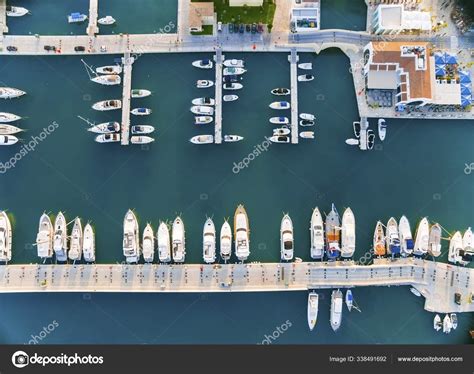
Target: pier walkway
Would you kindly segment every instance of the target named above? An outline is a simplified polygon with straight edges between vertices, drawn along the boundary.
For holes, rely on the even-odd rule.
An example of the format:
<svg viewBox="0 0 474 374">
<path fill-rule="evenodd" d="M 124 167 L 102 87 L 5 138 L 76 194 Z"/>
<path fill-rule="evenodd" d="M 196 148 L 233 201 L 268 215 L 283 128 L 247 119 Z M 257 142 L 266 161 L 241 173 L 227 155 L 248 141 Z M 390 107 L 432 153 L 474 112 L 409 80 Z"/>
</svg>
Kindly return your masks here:
<svg viewBox="0 0 474 374">
<path fill-rule="evenodd" d="M 298 124 L 298 78 L 297 80 L 298 72 L 298 66 L 299 57 L 297 53 L 296 49 L 292 49 L 289 57 L 288 58 L 290 63 L 291 85 L 290 83 L 291 95 L 291 141 L 293 144 L 297 144 L 299 139 Z"/>
<path fill-rule="evenodd" d="M 442 313 L 459 312 L 474 312 L 474 304 L 471 299 L 474 288 L 474 269 L 464 268 L 447 264 L 411 258 L 391 261 L 387 259 L 375 260 L 374 265 L 355 265 L 353 261 L 331 263 L 319 262 L 279 263 L 262 263 L 211 265 L 192 264 L 172 265 L 156 264 L 134 265 L 113 264 L 87 265 L 0 265 L 0 293 L 44 292 L 237 292 L 300 291 L 323 288 L 349 288 L 353 287 L 410 285 L 418 289 L 425 298 L 425 309 L 432 312 Z M 454 299 L 455 292 L 461 294 L 461 305 L 455 304 Z"/>
<path fill-rule="evenodd" d="M 6 0 L 0 0 L 0 34 L 7 33 L 8 31 L 7 23 L 6 6 Z"/>
<path fill-rule="evenodd" d="M 215 70 L 216 74 L 215 83 L 215 132 L 214 141 L 217 145 L 222 143 L 222 96 L 223 74 L 223 61 L 225 57 L 222 54 L 222 49 L 218 48 L 214 57 L 215 61 Z"/>
<path fill-rule="evenodd" d="M 98 1 L 100 0 L 89 0 L 89 15 L 88 20 L 89 20 L 87 29 L 86 31 L 87 35 L 92 36 L 99 33 L 99 30 L 97 22 L 98 18 Z"/>
<path fill-rule="evenodd" d="M 130 136 L 130 128 L 131 92 L 132 70 L 132 66 L 134 62 L 134 57 L 130 57 L 130 53 L 126 53 L 122 59 L 123 69 L 123 83 L 122 106 L 121 136 L 121 145 L 128 145 Z"/>
</svg>

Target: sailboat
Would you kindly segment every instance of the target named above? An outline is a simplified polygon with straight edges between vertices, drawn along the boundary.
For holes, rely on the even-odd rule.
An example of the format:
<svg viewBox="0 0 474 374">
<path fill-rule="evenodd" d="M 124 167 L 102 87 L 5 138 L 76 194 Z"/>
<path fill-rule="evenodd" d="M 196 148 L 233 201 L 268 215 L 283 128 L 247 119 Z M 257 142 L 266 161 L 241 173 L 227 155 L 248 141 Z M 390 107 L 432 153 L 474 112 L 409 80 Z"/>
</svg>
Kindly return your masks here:
<svg viewBox="0 0 474 374">
<path fill-rule="evenodd" d="M 104 75 L 98 75 L 95 77 L 91 78 L 91 81 L 103 85 L 120 85 L 121 83 L 121 79 L 120 75 L 114 74 L 106 74 Z"/>
<path fill-rule="evenodd" d="M 101 123 L 90 127 L 86 130 L 97 134 L 108 134 L 120 131 L 121 125 L 117 122 L 104 122 L 106 123 Z"/>
<path fill-rule="evenodd" d="M 285 214 L 282 219 L 280 229 L 281 256 L 281 261 L 292 261 L 294 254 L 294 241 L 293 224 L 291 219 L 289 215 Z"/>
<path fill-rule="evenodd" d="M 168 226 L 165 222 L 161 222 L 158 229 L 157 234 L 158 249 L 159 261 L 166 263 L 171 261 L 171 256 L 170 235 Z"/>
<path fill-rule="evenodd" d="M 429 254 L 435 257 L 438 257 L 441 253 L 441 237 L 442 231 L 440 225 L 436 223 L 430 227 L 429 240 L 428 250 Z"/>
<path fill-rule="evenodd" d="M 307 316 L 308 325 L 311 332 L 314 328 L 317 322 L 318 311 L 319 299 L 319 295 L 315 292 L 313 291 L 308 294 Z"/>
<path fill-rule="evenodd" d="M 342 220 L 341 237 L 341 256 L 344 258 L 348 258 L 352 257 L 355 251 L 355 240 L 356 242 L 355 233 L 355 218 L 353 213 L 350 208 L 346 208 L 343 214 Z"/>
<path fill-rule="evenodd" d="M 133 211 L 129 209 L 126 214 L 124 218 L 123 227 L 123 253 L 126 259 L 126 263 L 137 263 L 140 257 L 139 234 L 139 228 L 138 221 Z"/>
<path fill-rule="evenodd" d="M 71 232 L 70 247 L 68 254 L 69 259 L 72 261 L 80 261 L 82 257 L 83 241 L 83 233 L 81 221 L 79 217 L 75 217 L 73 228 Z"/>
<path fill-rule="evenodd" d="M 0 214 L 0 261 L 6 263 L 11 260 L 12 256 L 12 230 L 10 221 L 5 211 L 1 211 Z"/>
<path fill-rule="evenodd" d="M 413 251 L 414 245 L 412 237 L 410 225 L 408 220 L 406 216 L 403 215 L 400 219 L 399 224 L 399 230 L 401 246 L 401 253 L 403 256 L 407 256 L 411 255 Z"/>
<path fill-rule="evenodd" d="M 331 296 L 330 320 L 330 323 L 333 330 L 336 331 L 340 328 L 342 317 L 343 295 L 341 291 L 339 290 L 333 290 Z"/>
<path fill-rule="evenodd" d="M 222 226 L 221 228 L 220 235 L 220 254 L 221 258 L 225 261 L 229 260 L 231 256 L 232 244 L 232 232 L 231 227 L 227 220 L 226 220 Z"/>
<path fill-rule="evenodd" d="M 172 230 L 172 251 L 173 261 L 177 263 L 183 263 L 185 260 L 185 233 L 184 224 L 181 218 L 177 216 L 173 223 Z"/>
<path fill-rule="evenodd" d="M 397 221 L 392 216 L 387 223 L 386 234 L 386 247 L 387 253 L 393 257 L 400 255 L 401 251 L 400 239 Z"/>
<path fill-rule="evenodd" d="M 449 245 L 448 257 L 448 261 L 452 263 L 457 263 L 459 260 L 459 252 L 463 247 L 462 236 L 460 232 L 456 231 L 454 235 L 451 237 Z"/>
<path fill-rule="evenodd" d="M 322 259 L 324 256 L 324 229 L 322 215 L 317 207 L 313 209 L 310 226 L 311 246 L 311 251 L 310 249 L 311 258 L 316 259 Z"/>
<path fill-rule="evenodd" d="M 440 314 L 436 314 L 433 321 L 433 327 L 435 331 L 440 331 L 443 326 L 443 322 L 442 324 L 441 317 L 438 315 Z"/>
<path fill-rule="evenodd" d="M 429 235 L 430 231 L 428 218 L 424 217 L 419 223 L 416 233 L 415 237 L 415 241 L 413 253 L 417 256 L 421 256 L 425 255 L 428 251 L 429 245 Z"/>
<path fill-rule="evenodd" d="M 56 260 L 62 262 L 66 262 L 68 258 L 67 255 L 68 246 L 67 227 L 67 222 L 63 213 L 59 212 L 55 219 L 54 228 L 54 232 L 53 249 L 56 256 Z"/>
<path fill-rule="evenodd" d="M 234 216 L 234 227 L 235 249 L 237 258 L 241 261 L 245 260 L 249 257 L 250 253 L 250 241 L 249 237 L 250 233 L 248 216 L 246 211 L 243 205 L 239 205 L 236 210 Z"/>
<path fill-rule="evenodd" d="M 147 224 L 143 232 L 142 247 L 142 251 L 144 260 L 147 264 L 153 262 L 154 256 L 154 251 L 155 247 L 154 242 L 154 236 L 153 229 L 150 224 Z"/>
<path fill-rule="evenodd" d="M 325 224 L 326 228 L 326 240 L 327 252 L 328 260 L 337 260 L 340 254 L 340 226 L 340 220 L 339 215 L 336 209 L 334 204 L 332 204 L 331 212 L 327 215 Z"/>
<path fill-rule="evenodd" d="M 91 262 L 95 262 L 95 235 L 91 224 L 87 223 L 84 229 L 83 238 L 83 257 L 85 261 L 91 263 Z"/>
<path fill-rule="evenodd" d="M 216 258 L 216 231 L 215 226 L 212 219 L 208 218 L 204 224 L 203 233 L 203 259 L 205 263 L 210 264 L 215 262 Z"/>
<path fill-rule="evenodd" d="M 37 254 L 40 258 L 45 260 L 53 256 L 53 226 L 49 217 L 46 213 L 44 213 L 40 218 L 38 232 L 36 239 L 37 250 Z"/>
<path fill-rule="evenodd" d="M 374 256 L 380 257 L 385 255 L 386 253 L 386 246 L 385 235 L 383 225 L 381 221 L 378 221 L 376 225 L 373 238 L 373 242 Z"/>
</svg>

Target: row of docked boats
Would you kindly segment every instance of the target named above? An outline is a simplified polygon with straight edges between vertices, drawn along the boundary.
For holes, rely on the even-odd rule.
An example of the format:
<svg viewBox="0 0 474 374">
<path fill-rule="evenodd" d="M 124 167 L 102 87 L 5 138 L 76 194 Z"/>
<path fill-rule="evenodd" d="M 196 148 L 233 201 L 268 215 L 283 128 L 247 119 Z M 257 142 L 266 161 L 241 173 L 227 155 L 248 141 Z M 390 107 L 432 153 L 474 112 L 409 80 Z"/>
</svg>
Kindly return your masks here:
<svg viewBox="0 0 474 374">
<path fill-rule="evenodd" d="M 60 211 L 54 220 L 54 226 L 48 214 L 44 213 L 40 216 L 38 231 L 36 239 L 37 255 L 45 261 L 55 256 L 57 262 L 64 263 L 71 261 L 75 263 L 84 259 L 85 262 L 90 263 L 95 262 L 95 234 L 92 225 L 88 223 L 82 228 L 81 218 L 77 217 L 71 222 L 73 225 L 70 235 L 68 235 L 67 221 L 63 213 Z"/>
<path fill-rule="evenodd" d="M 180 216 L 176 217 L 171 226 L 171 230 L 166 222 L 161 221 L 155 236 L 152 225 L 148 223 L 143 232 L 140 246 L 140 235 L 138 219 L 133 211 L 129 210 L 125 216 L 123 226 L 123 252 L 127 263 L 138 263 L 142 255 L 145 263 L 152 263 L 157 249 L 159 262 L 164 263 L 184 263 L 186 254 L 186 242 L 184 222 Z M 248 217 L 243 205 L 238 205 L 234 215 L 234 228 L 233 233 L 229 223 L 226 219 L 221 227 L 219 253 L 222 260 L 227 261 L 232 257 L 232 243 L 234 238 L 235 255 L 239 261 L 245 261 L 250 254 L 250 230 Z M 212 218 L 207 218 L 203 230 L 203 261 L 209 265 L 217 261 L 217 237 L 216 228 Z"/>
<path fill-rule="evenodd" d="M 355 145 L 359 146 L 362 150 L 371 150 L 374 148 L 376 137 L 375 133 L 371 128 L 370 130 L 368 121 L 365 121 L 363 126 L 360 121 L 353 121 L 353 130 L 355 138 L 346 139 L 346 144 L 351 145 Z M 381 142 L 385 140 L 387 132 L 387 127 L 386 120 L 381 117 L 378 121 L 378 136 Z M 361 133 L 364 133 L 364 136 L 361 136 Z"/>
<path fill-rule="evenodd" d="M 314 75 L 310 74 L 302 74 L 297 77 L 298 82 L 309 82 L 314 80 L 315 79 Z M 308 71 L 313 69 L 313 67 L 312 63 L 302 63 L 298 64 L 298 66 L 299 69 Z"/>
<path fill-rule="evenodd" d="M 441 315 L 437 314 L 436 314 L 433 320 L 433 327 L 435 331 L 439 331 L 442 330 L 444 334 L 449 334 L 452 330 L 456 330 L 458 325 L 458 319 L 456 314 L 454 313 L 449 313 L 451 314 L 446 314 L 442 320 L 440 316 Z"/>
<path fill-rule="evenodd" d="M 246 73 L 245 64 L 243 60 L 231 59 L 233 60 L 225 60 L 223 63 L 224 67 L 223 72 L 223 90 L 239 90 L 243 88 L 243 85 L 240 83 L 243 79 L 242 75 Z M 214 65 L 213 61 L 209 59 L 204 59 L 202 60 L 197 60 L 192 63 L 193 66 L 202 69 L 212 69 Z M 196 83 L 196 87 L 201 89 L 213 87 L 215 83 L 211 80 L 198 80 Z M 232 95 L 224 95 L 224 101 L 233 101 L 237 99 Z"/>
<path fill-rule="evenodd" d="M 20 140 L 14 135 L 24 130 L 9 123 L 17 121 L 22 118 L 16 114 L 4 112 L 0 112 L 0 146 L 8 146 L 16 144 Z M 26 95 L 26 92 L 16 88 L 8 87 L 0 87 L 0 99 L 9 99 L 18 98 Z"/>
</svg>

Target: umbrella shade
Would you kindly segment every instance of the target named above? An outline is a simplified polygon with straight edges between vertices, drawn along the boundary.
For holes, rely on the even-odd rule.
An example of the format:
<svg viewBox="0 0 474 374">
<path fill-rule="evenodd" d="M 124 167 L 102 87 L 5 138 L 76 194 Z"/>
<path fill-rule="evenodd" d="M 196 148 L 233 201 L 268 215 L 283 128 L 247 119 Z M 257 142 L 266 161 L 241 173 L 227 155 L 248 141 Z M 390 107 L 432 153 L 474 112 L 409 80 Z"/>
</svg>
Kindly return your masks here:
<svg viewBox="0 0 474 374">
<path fill-rule="evenodd" d="M 471 79 L 469 75 L 461 75 L 460 78 L 460 82 L 463 83 L 471 83 Z"/>
<path fill-rule="evenodd" d="M 444 64 L 445 62 L 445 56 L 444 54 L 440 52 L 436 52 L 434 56 L 435 58 L 435 64 Z"/>
<path fill-rule="evenodd" d="M 445 53 L 445 60 L 446 64 L 457 64 L 457 60 L 456 56 L 453 55 L 448 53 Z"/>
<path fill-rule="evenodd" d="M 470 94 L 469 96 L 462 96 L 461 99 L 461 104 L 464 108 L 465 107 L 469 105 L 471 105 L 471 101 L 472 101 Z"/>
<path fill-rule="evenodd" d="M 446 75 L 446 72 L 445 65 L 437 65 L 436 64 L 435 69 L 436 76 L 442 76 Z"/>
<path fill-rule="evenodd" d="M 466 96 L 471 95 L 471 91 L 470 87 L 465 85 L 461 85 L 461 95 Z"/>
</svg>

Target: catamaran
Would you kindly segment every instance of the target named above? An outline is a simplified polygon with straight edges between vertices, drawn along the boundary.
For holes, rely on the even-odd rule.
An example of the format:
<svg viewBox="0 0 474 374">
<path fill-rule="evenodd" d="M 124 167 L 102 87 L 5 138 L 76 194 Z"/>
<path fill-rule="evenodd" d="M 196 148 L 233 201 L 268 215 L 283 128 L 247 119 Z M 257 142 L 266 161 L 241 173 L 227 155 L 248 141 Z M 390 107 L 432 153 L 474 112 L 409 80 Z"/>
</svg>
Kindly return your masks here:
<svg viewBox="0 0 474 374">
<path fill-rule="evenodd" d="M 419 223 L 416 233 L 415 237 L 415 241 L 413 253 L 417 256 L 421 256 L 425 255 L 428 251 L 429 247 L 429 237 L 430 231 L 428 218 L 424 217 Z"/>
<path fill-rule="evenodd" d="M 225 60 L 223 64 L 226 67 L 232 67 L 239 68 L 243 68 L 245 64 L 243 60 L 232 59 L 230 60 Z"/>
<path fill-rule="evenodd" d="M 0 124 L 0 135 L 12 135 L 22 131 L 24 130 L 22 129 L 12 125 L 4 124 Z"/>
<path fill-rule="evenodd" d="M 318 311 L 319 299 L 319 295 L 315 292 L 313 291 L 308 294 L 307 318 L 308 324 L 308 325 L 311 332 L 314 328 L 317 322 Z"/>
<path fill-rule="evenodd" d="M 311 247 L 310 254 L 312 259 L 322 259 L 324 256 L 324 229 L 322 216 L 318 208 L 314 208 L 312 215 L 310 227 Z"/>
<path fill-rule="evenodd" d="M 205 263 L 210 264 L 215 262 L 216 258 L 216 231 L 215 226 L 212 219 L 208 218 L 204 224 L 203 233 L 203 259 Z"/>
<path fill-rule="evenodd" d="M 45 212 L 40 218 L 38 232 L 36 239 L 37 254 L 41 259 L 45 260 L 53 256 L 53 226 L 49 217 Z"/>
<path fill-rule="evenodd" d="M 122 66 L 117 64 L 115 65 L 109 65 L 98 67 L 96 68 L 96 72 L 100 74 L 121 74 L 122 72 Z"/>
<path fill-rule="evenodd" d="M 290 103 L 286 101 L 277 101 L 279 102 L 274 102 L 269 105 L 270 108 L 272 109 L 281 110 L 285 110 L 290 109 Z"/>
<path fill-rule="evenodd" d="M 6 5 L 6 15 L 12 17 L 20 17 L 25 15 L 29 13 L 29 10 L 23 7 L 12 6 Z"/>
<path fill-rule="evenodd" d="M 107 134 L 114 133 L 120 131 L 120 124 L 117 122 L 104 122 L 106 123 L 101 123 L 90 127 L 86 130 L 88 131 L 99 134 Z"/>
<path fill-rule="evenodd" d="M 196 106 L 204 106 L 202 105 L 209 106 L 214 106 L 215 104 L 215 99 L 208 97 L 199 97 L 201 98 L 196 98 L 192 100 L 192 104 Z"/>
<path fill-rule="evenodd" d="M 140 256 L 139 233 L 139 227 L 137 218 L 132 210 L 128 210 L 124 218 L 123 227 L 123 253 L 126 259 L 126 263 L 138 263 Z"/>
<path fill-rule="evenodd" d="M 155 245 L 154 244 L 154 235 L 153 230 L 150 224 L 147 224 L 145 228 L 143 233 L 142 248 L 143 257 L 145 262 L 149 263 L 153 262 L 154 256 Z"/>
<path fill-rule="evenodd" d="M 94 262 L 95 262 L 95 235 L 91 224 L 87 223 L 84 229 L 83 238 L 83 257 L 85 261 L 89 263 Z"/>
<path fill-rule="evenodd" d="M 431 226 L 429 236 L 429 241 L 428 250 L 429 254 L 435 257 L 438 257 L 441 253 L 441 239 L 442 231 L 441 226 L 437 223 L 436 223 Z"/>
<path fill-rule="evenodd" d="M 71 233 L 70 248 L 68 254 L 69 259 L 72 261 L 80 261 L 82 257 L 83 241 L 83 234 L 81 221 L 79 217 L 75 217 L 73 228 Z"/>
<path fill-rule="evenodd" d="M 132 89 L 131 92 L 131 98 L 142 98 L 150 96 L 152 93 L 151 91 L 144 89 Z"/>
<path fill-rule="evenodd" d="M 350 208 L 346 208 L 343 214 L 342 220 L 341 237 L 341 256 L 344 258 L 348 258 L 352 257 L 355 251 L 356 238 L 355 235 L 355 218 L 353 213 Z"/>
<path fill-rule="evenodd" d="M 340 328 L 342 318 L 343 296 L 342 292 L 339 290 L 333 290 L 331 296 L 330 320 L 330 323 L 333 330 L 336 331 Z"/>
<path fill-rule="evenodd" d="M 12 233 L 11 224 L 8 216 L 5 211 L 1 211 L 0 214 L 0 261 L 6 263 L 11 260 L 12 256 Z"/>
<path fill-rule="evenodd" d="M 386 234 L 386 247 L 387 253 L 393 257 L 400 255 L 401 250 L 399 233 L 398 226 L 397 222 L 394 217 L 391 217 L 387 223 Z"/>
<path fill-rule="evenodd" d="M 0 99 L 8 99 L 17 98 L 22 96 L 26 94 L 26 92 L 15 88 L 5 87 L 0 87 Z"/>
<path fill-rule="evenodd" d="M 213 117 L 211 116 L 195 116 L 195 121 L 193 122 L 197 125 L 203 125 L 211 123 L 213 121 Z"/>
<path fill-rule="evenodd" d="M 399 224 L 399 230 L 401 246 L 401 254 L 404 256 L 408 256 L 412 254 L 414 246 L 414 243 L 412 237 L 410 225 L 408 220 L 407 217 L 403 215 L 400 219 Z"/>
<path fill-rule="evenodd" d="M 193 62 L 192 61 L 192 66 L 202 69 L 212 69 L 213 67 L 213 61 L 212 61 L 209 59 L 204 59 L 202 60 L 197 60 Z"/>
<path fill-rule="evenodd" d="M 185 260 L 185 253 L 186 255 L 185 246 L 185 233 L 184 224 L 179 216 L 173 221 L 172 232 L 172 251 L 173 261 L 177 263 L 183 263 Z"/>
<path fill-rule="evenodd" d="M 249 222 L 247 213 L 243 205 L 238 205 L 234 215 L 234 227 L 235 249 L 237 258 L 241 261 L 245 261 L 249 257 L 250 253 L 250 241 L 249 237 L 250 233 L 249 226 Z"/>
<path fill-rule="evenodd" d="M 150 125 L 133 125 L 135 126 L 131 126 L 131 134 L 136 135 L 144 135 L 153 133 L 155 130 L 156 129 L 152 126 Z"/>
<path fill-rule="evenodd" d="M 233 67 L 227 67 L 223 69 L 223 74 L 224 76 L 235 75 L 241 75 L 247 72 L 247 70 L 243 68 Z"/>
<path fill-rule="evenodd" d="M 16 121 L 21 119 L 21 117 L 17 115 L 10 113 L 4 112 L 0 112 L 0 122 L 3 123 L 8 123 Z"/>
<path fill-rule="evenodd" d="M 340 218 L 334 204 L 332 204 L 331 212 L 327 215 L 325 224 L 326 228 L 326 240 L 327 252 L 328 260 L 334 260 L 338 259 L 341 251 L 339 241 L 340 243 Z"/>
<path fill-rule="evenodd" d="M 162 262 L 167 263 L 171 261 L 171 256 L 170 235 L 168 226 L 165 222 L 161 222 L 158 229 L 157 234 L 158 249 L 158 253 L 159 261 Z"/>
<path fill-rule="evenodd" d="M 386 248 L 385 235 L 383 225 L 381 221 L 378 221 L 376 225 L 373 238 L 373 242 L 374 256 L 380 257 L 385 255 L 386 253 Z"/>
<path fill-rule="evenodd" d="M 96 136 L 94 140 L 99 143 L 109 143 L 120 142 L 121 139 L 120 134 L 116 133 L 113 133 L 109 134 L 101 134 Z"/>
<path fill-rule="evenodd" d="M 289 124 L 289 120 L 288 117 L 271 117 L 269 121 L 271 122 L 269 123 L 280 125 L 285 125 Z"/>
<path fill-rule="evenodd" d="M 68 258 L 67 254 L 68 248 L 67 226 L 67 222 L 63 213 L 59 212 L 55 219 L 54 228 L 54 232 L 53 249 L 56 256 L 56 260 L 62 262 L 66 262 Z"/>
<path fill-rule="evenodd" d="M 225 261 L 227 261 L 230 259 L 232 250 L 232 232 L 231 227 L 227 220 L 226 220 L 222 226 L 221 228 L 220 235 L 220 254 L 221 258 Z"/>
<path fill-rule="evenodd" d="M 194 114 L 198 115 L 211 116 L 214 114 L 214 110 L 212 107 L 208 106 L 192 106 L 190 109 L 190 111 Z"/>
<path fill-rule="evenodd" d="M 98 24 L 106 26 L 115 24 L 116 21 L 112 16 L 108 15 L 107 16 L 100 18 L 97 20 Z"/>
<path fill-rule="evenodd" d="M 114 74 L 107 74 L 105 75 L 99 75 L 95 77 L 91 78 L 91 81 L 103 85 L 117 85 L 121 84 L 121 79 L 120 75 Z"/>
<path fill-rule="evenodd" d="M 449 245 L 448 257 L 448 261 L 452 263 L 457 263 L 460 259 L 459 253 L 463 248 L 462 236 L 460 232 L 456 231 L 454 235 L 451 237 Z"/>
<path fill-rule="evenodd" d="M 293 224 L 291 219 L 289 215 L 285 214 L 282 219 L 280 229 L 281 258 L 282 261 L 291 261 L 294 256 L 294 239 Z"/>
<path fill-rule="evenodd" d="M 92 105 L 92 109 L 99 111 L 106 111 L 122 109 L 121 108 L 122 105 L 121 100 L 106 100 L 102 101 L 99 101 Z"/>
<path fill-rule="evenodd" d="M 214 138 L 213 135 L 197 135 L 199 136 L 192 137 L 190 140 L 191 143 L 196 144 L 211 144 L 214 142 Z"/>
</svg>

